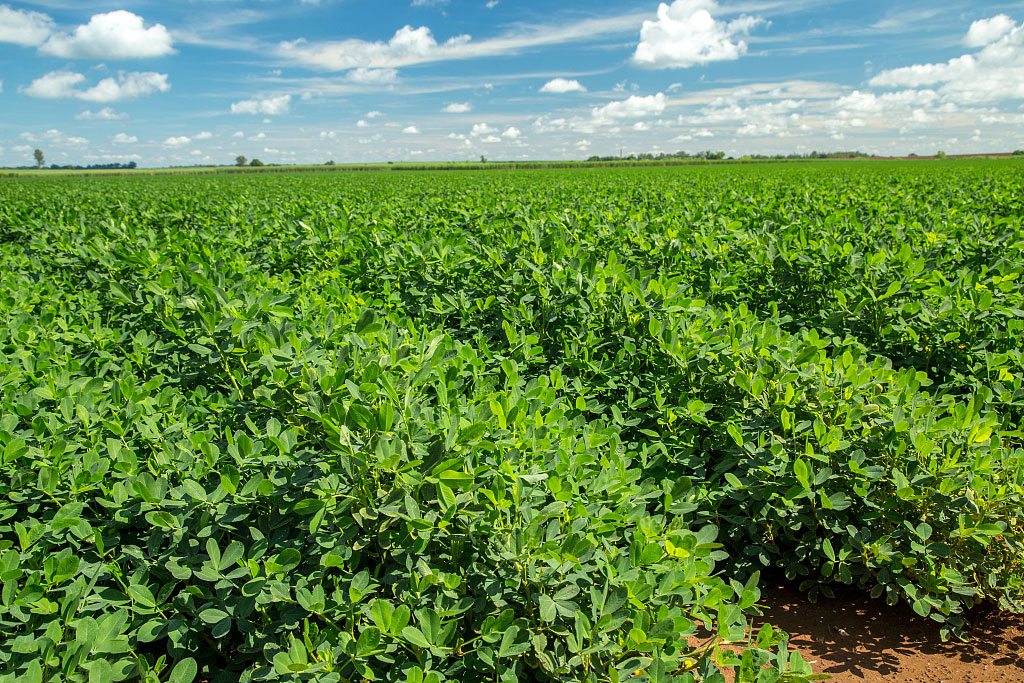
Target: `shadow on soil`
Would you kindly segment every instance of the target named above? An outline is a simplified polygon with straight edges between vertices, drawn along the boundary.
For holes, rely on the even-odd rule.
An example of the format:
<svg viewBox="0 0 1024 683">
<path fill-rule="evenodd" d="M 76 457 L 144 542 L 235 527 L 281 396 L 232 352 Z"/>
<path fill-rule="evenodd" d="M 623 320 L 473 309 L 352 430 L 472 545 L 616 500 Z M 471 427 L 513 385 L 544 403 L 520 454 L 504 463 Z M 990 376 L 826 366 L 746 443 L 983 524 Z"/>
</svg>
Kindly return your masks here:
<svg viewBox="0 0 1024 683">
<path fill-rule="evenodd" d="M 871 674 L 889 677 L 898 674 L 909 660 L 936 654 L 951 663 L 985 663 L 995 666 L 1017 668 L 1024 680 L 1024 616 L 983 609 L 976 610 L 969 615 L 971 640 L 967 643 L 941 641 L 938 624 L 932 620 L 919 617 L 906 605 L 889 606 L 881 599 L 872 599 L 860 591 L 835 589 L 836 597 L 832 599 L 821 597 L 817 603 L 811 603 L 794 587 L 780 580 L 766 580 L 761 583 L 764 616 L 755 626 L 768 622 L 791 634 L 791 644 L 805 653 L 805 658 L 822 660 L 815 668 L 816 672 L 866 677 Z"/>
</svg>

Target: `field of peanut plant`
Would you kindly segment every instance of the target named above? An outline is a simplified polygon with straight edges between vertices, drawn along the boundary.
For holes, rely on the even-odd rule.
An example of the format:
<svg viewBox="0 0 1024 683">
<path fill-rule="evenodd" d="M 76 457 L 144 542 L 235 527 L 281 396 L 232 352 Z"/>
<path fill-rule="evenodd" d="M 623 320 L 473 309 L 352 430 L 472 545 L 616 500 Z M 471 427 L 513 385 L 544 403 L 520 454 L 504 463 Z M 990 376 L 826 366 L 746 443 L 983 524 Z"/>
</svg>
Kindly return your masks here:
<svg viewBox="0 0 1024 683">
<path fill-rule="evenodd" d="M 7 179 L 0 187 L 0 682 L 30 683 L 294 681 L 355 682 L 801 683 L 816 677 L 777 628 L 750 629 L 762 573 L 783 576 L 820 601 L 844 583 L 935 620 L 945 637 L 969 637 L 972 606 L 1022 609 L 1024 580 L 1024 164 L 1010 160 L 632 169 Z"/>
</svg>

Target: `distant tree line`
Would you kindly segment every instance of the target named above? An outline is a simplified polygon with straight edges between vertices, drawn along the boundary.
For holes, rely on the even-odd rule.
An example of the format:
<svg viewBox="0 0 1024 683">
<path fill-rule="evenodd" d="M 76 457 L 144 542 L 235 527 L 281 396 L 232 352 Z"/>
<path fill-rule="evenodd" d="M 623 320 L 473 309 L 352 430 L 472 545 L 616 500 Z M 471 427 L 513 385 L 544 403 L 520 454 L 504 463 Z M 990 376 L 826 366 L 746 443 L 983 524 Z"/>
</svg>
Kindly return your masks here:
<svg viewBox="0 0 1024 683">
<path fill-rule="evenodd" d="M 651 153 L 631 154 L 628 156 L 599 156 L 595 155 L 588 158 L 588 162 L 638 161 L 682 159 L 716 160 L 725 158 L 725 152 L 708 150 L 691 154 L 685 151 L 681 151 L 673 153 L 661 153 L 655 154 Z"/>
<path fill-rule="evenodd" d="M 137 168 L 137 164 L 134 160 L 126 163 L 115 163 L 84 165 L 75 165 L 71 164 L 65 165 L 52 164 L 44 167 L 40 165 L 26 166 L 4 167 L 16 170 L 32 170 L 45 168 L 52 170 L 132 170 Z"/>
<path fill-rule="evenodd" d="M 801 154 L 792 153 L 788 154 L 765 155 L 757 154 L 748 155 L 743 158 L 758 159 L 837 159 L 868 158 L 876 156 L 855 150 L 851 151 L 821 152 L 813 151 L 809 153 Z"/>
<path fill-rule="evenodd" d="M 587 159 L 588 162 L 636 161 L 685 159 L 708 160 L 734 159 L 734 157 L 726 157 L 725 152 L 707 150 L 694 153 L 683 151 L 672 153 L 654 153 L 631 154 L 627 157 L 615 156 L 592 156 Z M 752 154 L 741 157 L 742 159 L 763 160 L 772 160 L 827 159 L 865 158 L 873 156 L 863 152 L 854 151 L 821 152 L 814 151 L 807 153 L 798 153 L 767 155 L 763 154 Z"/>
<path fill-rule="evenodd" d="M 126 163 L 116 163 L 118 162 L 103 164 L 81 165 L 65 165 L 51 164 L 48 168 L 54 170 L 131 170 L 137 168 L 137 164 L 134 160 Z"/>
</svg>

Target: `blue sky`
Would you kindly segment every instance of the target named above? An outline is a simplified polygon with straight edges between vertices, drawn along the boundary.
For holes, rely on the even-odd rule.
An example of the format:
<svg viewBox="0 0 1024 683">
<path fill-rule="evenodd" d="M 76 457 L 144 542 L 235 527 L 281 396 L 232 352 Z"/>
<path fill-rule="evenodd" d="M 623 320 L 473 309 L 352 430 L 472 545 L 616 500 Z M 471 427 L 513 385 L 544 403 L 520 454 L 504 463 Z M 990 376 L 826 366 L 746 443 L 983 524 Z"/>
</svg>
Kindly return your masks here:
<svg viewBox="0 0 1024 683">
<path fill-rule="evenodd" d="M 777 0 L 551 3 L 534 0 L 318 0 L 92 2 L 47 0 L 0 3 L 0 165 L 30 165 L 34 148 L 43 149 L 48 164 L 136 161 L 141 166 L 232 163 L 237 155 L 280 163 L 480 159 L 568 159 L 632 152 L 722 150 L 731 155 L 853 149 L 882 154 L 1006 151 L 1024 148 L 1024 3 L 910 3 Z"/>
</svg>

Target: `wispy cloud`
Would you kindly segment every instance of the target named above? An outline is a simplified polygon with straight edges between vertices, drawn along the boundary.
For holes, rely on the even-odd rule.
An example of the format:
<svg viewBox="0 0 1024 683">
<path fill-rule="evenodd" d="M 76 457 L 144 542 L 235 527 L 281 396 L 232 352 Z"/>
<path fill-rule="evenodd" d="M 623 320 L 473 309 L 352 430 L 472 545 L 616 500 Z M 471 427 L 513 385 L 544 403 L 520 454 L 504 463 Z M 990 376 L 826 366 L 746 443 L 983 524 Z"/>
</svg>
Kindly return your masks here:
<svg viewBox="0 0 1024 683">
<path fill-rule="evenodd" d="M 395 68 L 441 61 L 461 60 L 514 54 L 524 50 L 551 45 L 583 41 L 606 35 L 633 32 L 649 14 L 632 13 L 611 17 L 586 19 L 561 25 L 521 26 L 500 36 L 474 41 L 470 35 L 458 35 L 439 42 L 427 26 L 417 28 L 407 25 L 401 28 L 387 41 L 368 41 L 357 39 L 312 42 L 303 39 L 281 42 L 275 52 L 284 59 L 307 66 L 334 71 L 362 68 Z"/>
</svg>

